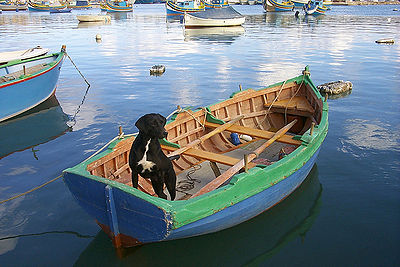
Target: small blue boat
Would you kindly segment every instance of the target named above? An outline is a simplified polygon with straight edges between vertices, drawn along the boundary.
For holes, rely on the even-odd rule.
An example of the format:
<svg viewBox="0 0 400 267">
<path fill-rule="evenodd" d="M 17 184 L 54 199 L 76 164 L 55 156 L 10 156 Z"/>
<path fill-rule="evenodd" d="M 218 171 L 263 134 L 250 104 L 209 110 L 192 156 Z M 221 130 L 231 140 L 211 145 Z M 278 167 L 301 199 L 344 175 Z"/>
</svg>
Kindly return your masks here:
<svg viewBox="0 0 400 267">
<path fill-rule="evenodd" d="M 201 3 L 204 5 L 205 9 L 223 8 L 228 7 L 229 5 L 227 0 L 208 0 L 210 1 L 205 0 L 201 0 Z"/>
<path fill-rule="evenodd" d="M 175 2 L 171 0 L 166 1 L 166 10 L 167 16 L 177 16 L 182 15 L 186 12 L 187 13 L 191 13 L 195 12 L 204 11 L 205 9 L 204 5 L 203 5 L 195 0 L 187 1 L 177 1 Z"/>
<path fill-rule="evenodd" d="M 56 86 L 59 76 L 65 52 L 64 45 L 60 52 L 33 58 L 24 60 L 16 60 L 0 66 L 0 122 L 9 119 L 35 107 L 50 97 L 55 94 Z"/>
<path fill-rule="evenodd" d="M 307 15 L 312 15 L 316 16 L 325 14 L 328 9 L 324 4 L 323 1 L 315 1 L 311 0 L 305 5 L 303 7 L 306 14 Z"/>
<path fill-rule="evenodd" d="M 292 11 L 294 8 L 294 4 L 292 1 L 276 0 L 265 0 L 263 5 L 265 10 L 266 11 L 275 12 L 275 11 L 279 12 L 286 11 Z"/>
</svg>

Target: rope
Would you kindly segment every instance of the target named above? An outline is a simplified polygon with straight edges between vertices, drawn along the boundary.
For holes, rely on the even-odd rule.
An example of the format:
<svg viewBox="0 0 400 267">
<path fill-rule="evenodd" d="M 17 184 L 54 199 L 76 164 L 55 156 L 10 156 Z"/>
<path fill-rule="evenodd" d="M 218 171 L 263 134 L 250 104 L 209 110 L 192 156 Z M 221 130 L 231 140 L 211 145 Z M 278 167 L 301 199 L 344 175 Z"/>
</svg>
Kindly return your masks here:
<svg viewBox="0 0 400 267">
<path fill-rule="evenodd" d="M 180 181 L 179 180 L 177 187 L 176 186 L 176 191 L 187 194 L 186 193 L 185 191 L 188 191 L 194 188 L 194 186 L 195 182 L 200 183 L 202 182 L 198 179 L 193 178 L 190 176 L 196 172 L 196 171 L 200 170 L 202 166 L 200 165 L 194 165 L 191 170 L 187 172 L 186 177 L 188 179 Z"/>
<path fill-rule="evenodd" d="M 89 83 L 84 76 L 77 67 L 67 52 L 64 50 L 65 55 L 69 58 L 71 62 L 81 76 L 87 84 L 90 88 L 90 84 Z"/>
<path fill-rule="evenodd" d="M 277 95 L 270 105 L 264 117 L 261 122 L 259 122 L 256 126 L 256 127 L 260 127 L 260 126 L 266 119 L 273 105 L 276 101 L 280 95 L 284 86 L 288 80 L 285 80 L 280 89 Z"/>
<path fill-rule="evenodd" d="M 81 106 L 83 105 L 89 90 L 90 86 L 91 85 L 89 85 L 86 90 L 81 102 L 78 106 L 78 107 L 75 112 L 71 119 L 69 120 L 73 123 L 72 124 L 68 126 L 72 127 L 75 126 L 76 122 L 76 117 L 77 115 L 80 111 Z"/>
<path fill-rule="evenodd" d="M 9 201 L 13 200 L 17 198 L 25 195 L 32 192 L 37 190 L 57 180 L 62 177 L 62 174 L 60 174 L 60 175 L 53 179 L 48 181 L 43 184 L 32 189 L 20 194 L 10 198 L 0 201 L 0 204 L 2 204 Z"/>
</svg>

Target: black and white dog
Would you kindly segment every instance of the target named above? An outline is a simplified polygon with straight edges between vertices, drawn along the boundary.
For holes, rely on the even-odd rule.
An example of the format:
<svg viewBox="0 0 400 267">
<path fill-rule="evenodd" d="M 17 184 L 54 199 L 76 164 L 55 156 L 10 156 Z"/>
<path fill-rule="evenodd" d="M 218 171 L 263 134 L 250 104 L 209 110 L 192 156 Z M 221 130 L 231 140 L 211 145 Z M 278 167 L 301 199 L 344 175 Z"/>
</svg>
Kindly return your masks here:
<svg viewBox="0 0 400 267">
<path fill-rule="evenodd" d="M 166 184 L 171 200 L 174 200 L 176 193 L 176 176 L 171 161 L 163 152 L 158 139 L 167 138 L 167 133 L 164 127 L 166 123 L 166 118 L 159 114 L 151 113 L 152 114 L 147 114 L 138 119 L 135 125 L 139 130 L 139 132 L 132 145 L 129 156 L 129 164 L 132 171 L 132 179 L 133 187 L 137 188 L 138 184 L 138 174 L 143 177 L 150 179 L 154 190 L 157 195 L 162 198 L 167 199 L 167 195 L 163 191 L 164 183 Z"/>
</svg>

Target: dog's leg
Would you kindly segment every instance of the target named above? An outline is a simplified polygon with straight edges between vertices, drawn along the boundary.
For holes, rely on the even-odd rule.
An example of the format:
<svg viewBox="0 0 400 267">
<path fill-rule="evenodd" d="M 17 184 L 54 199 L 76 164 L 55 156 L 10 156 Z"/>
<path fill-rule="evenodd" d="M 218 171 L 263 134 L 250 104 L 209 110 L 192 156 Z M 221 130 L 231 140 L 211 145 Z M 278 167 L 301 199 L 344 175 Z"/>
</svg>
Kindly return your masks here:
<svg viewBox="0 0 400 267">
<path fill-rule="evenodd" d="M 167 195 L 163 192 L 163 184 L 161 180 L 162 179 L 151 179 L 152 185 L 155 192 L 160 198 L 167 199 Z"/>
<path fill-rule="evenodd" d="M 165 180 L 166 186 L 170 195 L 172 201 L 173 199 L 174 201 L 176 194 L 176 175 L 172 167 L 171 165 L 171 167 L 168 171 L 166 175 Z"/>
<path fill-rule="evenodd" d="M 138 186 L 138 173 L 134 170 L 132 170 L 132 186 L 135 188 L 139 187 Z"/>
</svg>

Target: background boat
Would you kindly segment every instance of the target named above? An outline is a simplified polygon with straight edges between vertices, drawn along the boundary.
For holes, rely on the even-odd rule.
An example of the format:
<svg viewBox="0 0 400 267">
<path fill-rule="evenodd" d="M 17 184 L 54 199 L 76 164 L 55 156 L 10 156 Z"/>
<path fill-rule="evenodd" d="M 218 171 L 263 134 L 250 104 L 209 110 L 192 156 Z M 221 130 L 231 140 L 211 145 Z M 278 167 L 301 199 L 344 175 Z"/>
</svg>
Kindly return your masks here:
<svg viewBox="0 0 400 267">
<path fill-rule="evenodd" d="M 238 12 L 232 7 L 226 7 L 224 8 L 215 8 L 207 9 L 204 11 L 192 13 L 185 13 L 184 18 L 184 24 L 185 28 L 202 27 L 216 27 L 237 26 L 241 26 L 245 21 L 245 17 Z"/>
<path fill-rule="evenodd" d="M 28 110 L 33 108 L 43 102 L 55 93 L 56 87 L 64 56 L 64 49 L 60 52 L 24 60 L 14 61 L 4 65 L 0 66 L 0 122 L 16 116 Z"/>
<path fill-rule="evenodd" d="M 67 5 L 68 8 L 77 9 L 88 9 L 92 8 L 92 7 L 89 2 L 90 1 L 84 0 L 79 0 L 72 2 L 68 2 Z"/>
<path fill-rule="evenodd" d="M 294 7 L 294 3 L 289 0 L 290 1 L 278 0 L 264 0 L 264 2 L 263 6 L 265 11 L 269 11 L 271 12 L 278 11 L 276 12 L 287 11 L 292 11 Z"/>
<path fill-rule="evenodd" d="M 0 65 L 2 65 L 15 60 L 21 60 L 28 59 L 36 57 L 47 54 L 49 50 L 50 49 L 39 47 L 41 46 L 37 46 L 37 47 L 30 48 L 25 50 L 12 51 L 6 52 L 1 52 L 0 55 Z"/>
<path fill-rule="evenodd" d="M 24 11 L 28 9 L 27 5 L 25 3 L 13 2 L 9 1 L 11 2 L 1 2 L 0 5 L 0 10 L 3 11 Z"/>
<path fill-rule="evenodd" d="M 185 12 L 188 13 L 203 11 L 205 10 L 205 7 L 198 0 L 184 1 L 177 1 L 175 2 L 171 0 L 167 0 L 165 4 L 167 16 L 172 16 L 183 15 Z"/>
<path fill-rule="evenodd" d="M 121 1 L 115 0 L 117 1 L 111 1 L 107 0 L 99 5 L 102 11 L 113 12 L 131 12 L 133 11 L 133 7 L 132 4 L 127 1 Z"/>
<path fill-rule="evenodd" d="M 62 135 L 70 129 L 66 123 L 68 120 L 68 116 L 63 111 L 56 97 L 54 95 L 36 107 L 12 119 L 0 123 L 0 158 L 4 157 L 14 152 L 24 150 L 49 141 Z"/>
<path fill-rule="evenodd" d="M 34 2 L 29 0 L 27 5 L 30 12 L 31 11 L 38 11 L 47 12 L 51 10 L 49 9 L 63 9 L 67 6 L 66 5 L 60 4 L 58 1 L 54 3 L 51 3 L 47 1 L 43 1 L 40 3 Z"/>
<path fill-rule="evenodd" d="M 208 9 L 217 8 L 222 8 L 230 6 L 227 0 L 201 0 L 201 2 L 207 10 Z"/>
</svg>

